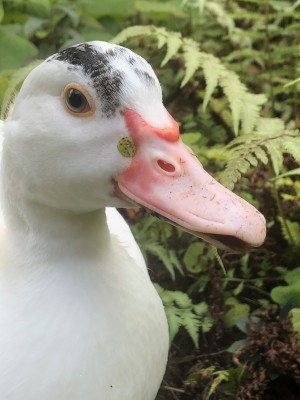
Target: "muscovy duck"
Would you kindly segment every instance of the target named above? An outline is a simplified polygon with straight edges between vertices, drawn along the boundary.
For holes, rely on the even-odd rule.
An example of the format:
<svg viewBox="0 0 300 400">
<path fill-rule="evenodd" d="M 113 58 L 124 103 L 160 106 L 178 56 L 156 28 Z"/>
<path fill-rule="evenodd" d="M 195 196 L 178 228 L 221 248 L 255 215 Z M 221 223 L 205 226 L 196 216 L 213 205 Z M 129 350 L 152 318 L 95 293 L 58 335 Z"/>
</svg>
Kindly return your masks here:
<svg viewBox="0 0 300 400">
<path fill-rule="evenodd" d="M 263 243 L 266 231 L 264 217 L 251 205 L 223 187 L 207 173 L 188 147 L 182 143 L 177 124 L 163 106 L 160 84 L 150 65 L 141 57 L 121 46 L 95 41 L 74 46 L 51 56 L 29 74 L 16 98 L 11 115 L 2 125 L 3 139 L 1 178 L 3 226 L 1 244 L 0 295 L 0 399 L 9 400 L 154 400 L 166 367 L 168 348 L 168 327 L 162 303 L 151 283 L 143 257 L 125 221 L 113 207 L 143 206 L 173 223 L 223 249 L 244 250 Z"/>
</svg>

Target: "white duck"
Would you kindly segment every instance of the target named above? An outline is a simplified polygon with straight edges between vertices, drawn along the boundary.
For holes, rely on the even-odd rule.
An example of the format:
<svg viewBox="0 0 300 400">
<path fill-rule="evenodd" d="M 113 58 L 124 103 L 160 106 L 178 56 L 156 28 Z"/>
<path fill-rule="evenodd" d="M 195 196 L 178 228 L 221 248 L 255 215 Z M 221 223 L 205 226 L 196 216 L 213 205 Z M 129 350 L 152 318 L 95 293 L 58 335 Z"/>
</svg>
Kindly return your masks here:
<svg viewBox="0 0 300 400">
<path fill-rule="evenodd" d="M 146 61 L 125 48 L 101 42 L 90 42 L 67 49 L 47 59 L 27 77 L 16 100 L 11 117 L 3 124 L 4 136 L 1 175 L 3 215 L 5 226 L 2 242 L 0 281 L 0 398 L 6 400 L 154 400 L 165 370 L 168 348 L 168 328 L 162 304 L 150 281 L 144 261 L 126 223 L 114 209 L 109 209 L 106 218 L 105 207 L 130 207 L 131 203 L 143 205 L 187 230 L 224 248 L 237 250 L 262 244 L 265 236 L 265 221 L 262 215 L 249 204 L 224 188 L 205 172 L 191 151 L 180 140 L 177 124 L 163 106 L 160 85 L 152 69 Z"/>
</svg>

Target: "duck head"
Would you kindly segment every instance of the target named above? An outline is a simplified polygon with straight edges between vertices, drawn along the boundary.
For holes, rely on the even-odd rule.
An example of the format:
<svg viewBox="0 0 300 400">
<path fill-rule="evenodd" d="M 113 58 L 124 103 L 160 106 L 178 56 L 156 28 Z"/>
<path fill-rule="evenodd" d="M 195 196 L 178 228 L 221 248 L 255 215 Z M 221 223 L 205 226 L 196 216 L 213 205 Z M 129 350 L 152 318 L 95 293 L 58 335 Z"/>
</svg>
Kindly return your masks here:
<svg viewBox="0 0 300 400">
<path fill-rule="evenodd" d="M 163 106 L 160 84 L 151 67 L 144 59 L 123 47 L 102 42 L 90 42 L 72 47 L 52 56 L 32 71 L 25 81 L 16 100 L 4 142 L 4 165 L 9 178 L 7 184 L 19 197 L 47 206 L 80 213 L 93 211 L 106 206 L 127 207 L 137 204 L 146 208 L 175 224 L 223 249 L 241 251 L 262 244 L 266 235 L 265 219 L 254 207 L 222 186 L 207 173 L 190 149 L 181 140 L 177 123 Z"/>
</svg>

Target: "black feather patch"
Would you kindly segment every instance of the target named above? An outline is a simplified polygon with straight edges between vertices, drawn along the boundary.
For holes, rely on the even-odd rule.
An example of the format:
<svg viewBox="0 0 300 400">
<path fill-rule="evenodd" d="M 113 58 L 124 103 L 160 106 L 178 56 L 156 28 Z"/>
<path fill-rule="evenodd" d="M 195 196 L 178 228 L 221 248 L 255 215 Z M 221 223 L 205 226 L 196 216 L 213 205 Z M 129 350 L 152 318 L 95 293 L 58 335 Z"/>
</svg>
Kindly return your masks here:
<svg viewBox="0 0 300 400">
<path fill-rule="evenodd" d="M 141 57 L 134 55 L 126 49 L 122 47 L 115 47 L 108 50 L 101 50 L 88 43 L 84 43 L 64 50 L 51 57 L 48 61 L 55 59 L 70 64 L 69 69 L 75 69 L 79 68 L 83 70 L 85 74 L 89 76 L 101 102 L 102 106 L 102 111 L 106 117 L 113 117 L 120 108 L 120 96 L 123 85 L 126 79 L 125 73 L 114 66 L 112 62 L 119 58 L 125 59 L 130 66 L 132 70 L 147 86 L 151 85 L 155 85 L 155 79 L 146 71 L 141 68 L 145 62 Z"/>
</svg>

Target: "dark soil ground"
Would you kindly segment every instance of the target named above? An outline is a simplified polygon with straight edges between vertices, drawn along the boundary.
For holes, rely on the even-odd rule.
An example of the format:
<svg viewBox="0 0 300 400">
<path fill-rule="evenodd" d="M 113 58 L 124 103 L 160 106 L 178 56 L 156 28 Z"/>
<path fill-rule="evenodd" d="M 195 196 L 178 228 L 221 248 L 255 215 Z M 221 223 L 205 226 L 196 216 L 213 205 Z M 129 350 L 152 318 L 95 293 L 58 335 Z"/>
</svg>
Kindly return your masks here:
<svg viewBox="0 0 300 400">
<path fill-rule="evenodd" d="M 219 337 L 219 332 L 214 331 L 210 333 L 202 350 L 195 351 L 186 334 L 182 332 L 178 335 L 171 349 L 166 374 L 156 400 L 205 400 L 212 382 L 212 375 L 200 371 L 212 365 L 218 365 L 220 370 L 226 369 L 240 365 L 244 368 L 245 376 L 230 395 L 227 387 L 220 385 L 210 398 L 220 400 L 226 399 L 247 400 L 293 400 L 300 399 L 300 351 L 297 345 L 297 341 L 289 320 L 281 321 L 278 315 L 271 312 L 262 316 L 263 323 L 262 327 L 249 326 L 246 345 L 236 351 L 233 355 L 227 352 L 221 343 L 226 342 L 226 338 Z M 192 375 L 197 376 L 197 370 L 199 375 L 198 379 L 187 379 Z"/>
</svg>

